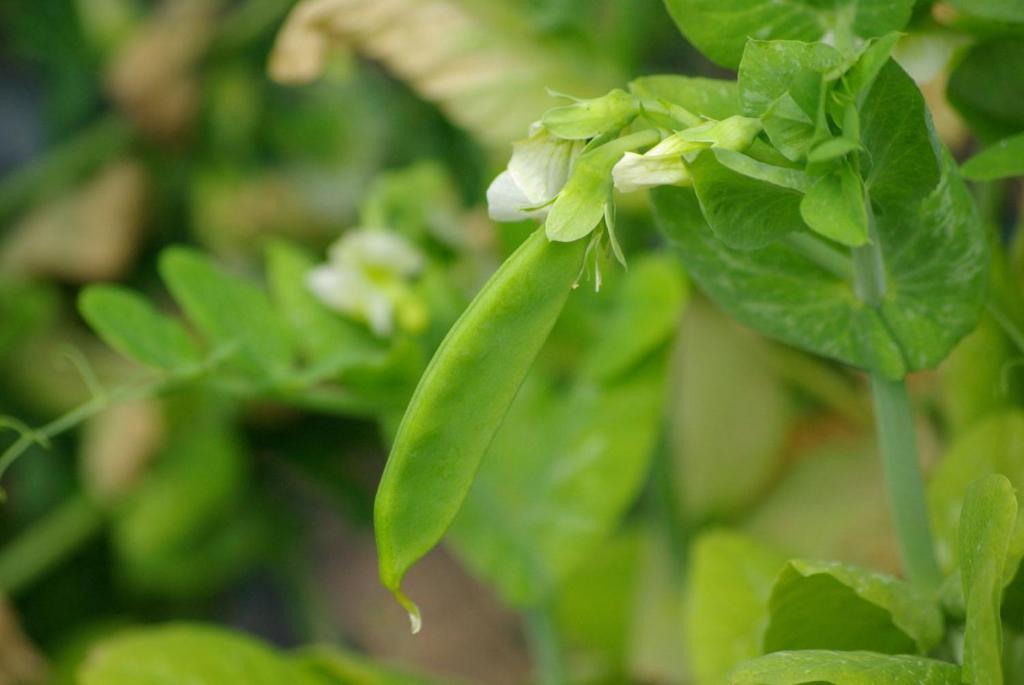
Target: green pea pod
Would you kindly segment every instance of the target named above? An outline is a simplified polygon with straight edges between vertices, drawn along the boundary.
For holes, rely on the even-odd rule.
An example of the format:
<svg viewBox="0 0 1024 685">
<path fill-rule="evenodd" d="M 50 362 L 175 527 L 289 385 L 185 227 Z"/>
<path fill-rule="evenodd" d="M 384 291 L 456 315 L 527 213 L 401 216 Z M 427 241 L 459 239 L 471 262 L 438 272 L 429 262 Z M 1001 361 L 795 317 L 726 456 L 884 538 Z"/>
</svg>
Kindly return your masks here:
<svg viewBox="0 0 1024 685">
<path fill-rule="evenodd" d="M 406 571 L 438 542 L 452 522 L 470 488 L 481 461 L 526 374 L 557 319 L 580 271 L 587 241 L 568 243 L 549 242 L 540 228 L 498 270 L 450 330 L 421 379 L 400 426 L 378 490 L 375 505 L 375 526 L 381 581 L 409 612 L 415 633 L 420 623 L 417 607 L 401 592 L 400 583 Z"/>
</svg>

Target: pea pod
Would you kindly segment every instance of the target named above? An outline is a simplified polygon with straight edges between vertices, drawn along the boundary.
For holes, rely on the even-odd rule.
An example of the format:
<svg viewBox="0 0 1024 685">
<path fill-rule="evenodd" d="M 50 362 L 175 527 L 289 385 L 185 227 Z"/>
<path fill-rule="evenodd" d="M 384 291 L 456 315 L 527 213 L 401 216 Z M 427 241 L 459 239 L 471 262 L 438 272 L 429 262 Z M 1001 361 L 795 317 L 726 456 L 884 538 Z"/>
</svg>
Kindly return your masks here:
<svg viewBox="0 0 1024 685">
<path fill-rule="evenodd" d="M 482 459 L 527 372 L 559 316 L 579 272 L 587 242 L 550 243 L 540 228 L 501 266 L 448 333 L 422 377 L 403 418 L 377 493 L 374 516 L 381 580 L 409 612 L 415 633 L 419 628 L 419 612 L 399 588 L 405 572 L 440 540 L 455 516 L 469 490 Z"/>
</svg>

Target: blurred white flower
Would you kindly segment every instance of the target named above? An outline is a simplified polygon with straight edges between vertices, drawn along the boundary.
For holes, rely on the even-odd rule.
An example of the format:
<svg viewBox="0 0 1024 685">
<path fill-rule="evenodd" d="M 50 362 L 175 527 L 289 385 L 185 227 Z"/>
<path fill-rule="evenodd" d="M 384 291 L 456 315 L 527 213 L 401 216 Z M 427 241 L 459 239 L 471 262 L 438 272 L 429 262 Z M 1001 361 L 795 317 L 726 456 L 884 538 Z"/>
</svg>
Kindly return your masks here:
<svg viewBox="0 0 1024 685">
<path fill-rule="evenodd" d="M 584 141 L 563 140 L 554 136 L 538 122 L 531 127 L 529 137 L 513 144 L 513 152 L 507 169 L 496 177 L 488 189 L 487 196 L 490 217 L 497 221 L 518 221 L 529 218 L 543 219 L 547 212 L 547 206 L 565 185 L 572 164 L 584 147 Z"/>
<path fill-rule="evenodd" d="M 358 229 L 347 233 L 332 245 L 328 252 L 328 262 L 311 270 L 307 276 L 307 286 L 319 300 L 329 307 L 368 324 L 375 334 L 383 337 L 394 333 L 396 319 L 400 319 L 410 300 L 409 280 L 420 272 L 424 265 L 423 257 L 417 248 L 395 233 L 377 229 Z"/>
</svg>

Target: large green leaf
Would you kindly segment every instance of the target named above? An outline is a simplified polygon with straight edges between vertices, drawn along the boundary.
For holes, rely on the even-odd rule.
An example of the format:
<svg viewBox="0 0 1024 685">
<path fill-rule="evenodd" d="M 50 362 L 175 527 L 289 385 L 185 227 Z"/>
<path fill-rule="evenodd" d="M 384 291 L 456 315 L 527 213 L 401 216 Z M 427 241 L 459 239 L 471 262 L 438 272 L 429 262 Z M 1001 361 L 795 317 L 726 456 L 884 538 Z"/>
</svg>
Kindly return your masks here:
<svg viewBox="0 0 1024 685">
<path fill-rule="evenodd" d="M 788 563 L 774 586 L 770 602 L 770 620 L 764 636 L 764 652 L 815 649 L 846 650 L 863 650 L 894 654 L 913 652 L 925 653 L 939 641 L 943 634 L 943 620 L 937 604 L 909 584 L 892 577 L 858 567 L 832 562 L 793 560 Z"/>
<path fill-rule="evenodd" d="M 765 2 L 761 0 L 666 0 L 667 7 L 685 37 L 712 60 L 725 67 L 736 68 L 739 64 L 743 49 L 748 37 L 765 40 L 787 39 L 817 42 L 828 34 L 845 31 L 862 38 L 876 37 L 904 27 L 910 18 L 914 0 L 837 0 L 833 2 L 821 2 L 814 0 L 793 0 L 786 2 Z"/>
<path fill-rule="evenodd" d="M 254 639 L 215 627 L 186 624 L 173 624 L 162 627 L 127 631 L 101 642 L 91 650 L 79 673 L 79 685 L 231 685 L 322 685 L 321 681 Z"/>
<path fill-rule="evenodd" d="M 983 302 L 988 268 L 988 249 L 970 197 L 949 156 L 942 154 L 941 176 L 920 93 L 909 78 L 891 62 L 880 73 L 862 108 L 863 142 L 872 163 L 866 178 L 877 222 L 878 239 L 888 279 L 886 296 L 880 307 L 869 307 L 857 296 L 840 249 L 818 244 L 775 242 L 758 249 L 732 250 L 705 223 L 693 194 L 685 189 L 661 188 L 652 192 L 658 223 L 676 245 L 688 272 L 719 305 L 741 322 L 788 343 L 896 378 L 906 371 L 934 367 L 975 324 Z M 799 230 L 793 234 L 804 240 L 809 234 Z M 777 223 L 774 211 L 763 220 Z"/>
<path fill-rule="evenodd" d="M 661 333 L 658 341 L 637 330 L 637 337 L 648 341 L 631 356 L 631 363 L 595 364 L 595 360 L 609 360 L 607 349 L 601 340 L 583 363 L 583 368 L 616 369 L 616 375 L 583 375 L 569 390 L 562 390 L 538 369 L 526 382 L 488 451 L 471 490 L 449 534 L 456 550 L 476 573 L 495 584 L 506 601 L 519 606 L 536 602 L 552 591 L 611 532 L 641 487 L 659 432 L 664 401 L 668 345 L 675 327 L 664 323 L 680 315 L 682 281 L 677 271 L 660 272 L 664 278 L 673 273 L 672 280 L 650 280 L 644 275 L 649 269 L 639 263 L 624 285 L 618 309 L 637 307 L 636 297 L 666 309 L 656 316 L 644 316 L 644 324 Z M 678 295 L 666 298 L 650 296 L 645 287 L 630 288 L 629 280 L 675 289 Z"/>
<path fill-rule="evenodd" d="M 280 378 L 288 371 L 292 360 L 291 341 L 281 319 L 273 309 L 265 293 L 254 284 L 240 277 L 227 274 L 207 257 L 199 252 L 188 248 L 176 247 L 167 249 L 160 257 L 160 272 L 176 300 L 199 331 L 216 347 L 222 347 L 232 353 L 231 360 L 247 375 L 263 381 Z"/>
<path fill-rule="evenodd" d="M 720 530 L 704 533 L 694 542 L 687 593 L 686 638 L 690 654 L 695 685 L 722 685 L 728 682 L 728 674 L 740 663 L 759 655 L 768 618 L 768 603 L 774 583 L 784 565 L 784 556 L 751 538 L 730 531 Z"/>
<path fill-rule="evenodd" d="M 704 215 L 717 238 L 730 247 L 743 250 L 758 249 L 776 241 L 788 234 L 806 229 L 800 214 L 801 192 L 747 176 L 723 165 L 711 150 L 703 152 L 688 166 Z"/>
<path fill-rule="evenodd" d="M 960 685 L 960 669 L 952 663 L 911 656 L 892 656 L 866 652 L 814 651 L 781 652 L 764 656 L 746 663 L 732 674 L 732 685 L 808 685 L 812 683 L 824 683 L 832 685 Z"/>
<path fill-rule="evenodd" d="M 964 501 L 960 531 L 961 575 L 966 606 L 966 618 L 963 659 L 964 682 L 980 685 L 1002 685 L 1002 623 L 1000 612 L 1002 603 L 1005 571 L 1018 513 L 1018 507 L 1013 485 L 1004 475 L 992 474 L 973 482 L 968 489 Z"/>
<path fill-rule="evenodd" d="M 1024 42 L 1019 37 L 1010 36 L 981 42 L 972 47 L 960 61 L 950 76 L 947 94 L 949 101 L 963 114 L 975 134 L 987 145 L 1024 130 Z"/>
<path fill-rule="evenodd" d="M 105 342 L 122 354 L 150 366 L 171 370 L 194 364 L 200 359 L 197 348 L 187 332 L 179 322 L 158 312 L 144 297 L 126 288 L 114 285 L 102 284 L 87 287 L 80 295 L 79 308 L 84 318 Z"/>
</svg>

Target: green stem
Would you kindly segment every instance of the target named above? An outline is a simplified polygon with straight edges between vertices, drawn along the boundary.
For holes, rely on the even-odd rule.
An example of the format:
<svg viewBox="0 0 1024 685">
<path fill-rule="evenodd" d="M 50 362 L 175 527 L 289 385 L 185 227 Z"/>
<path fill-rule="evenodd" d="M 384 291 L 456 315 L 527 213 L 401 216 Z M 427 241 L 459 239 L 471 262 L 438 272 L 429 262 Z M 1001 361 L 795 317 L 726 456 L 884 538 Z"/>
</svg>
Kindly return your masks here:
<svg viewBox="0 0 1024 685">
<path fill-rule="evenodd" d="M 914 419 L 904 379 L 892 380 L 877 372 L 871 372 L 871 385 L 879 447 L 891 511 L 904 565 L 911 580 L 928 590 L 936 590 L 942 579 L 936 557 L 924 492 L 924 485 L 917 454 Z M 868 306 L 879 307 L 885 299 L 887 285 L 885 267 L 870 202 L 866 197 L 869 221 L 869 244 L 853 250 L 856 293 Z"/>
<path fill-rule="evenodd" d="M 560 646 L 550 607 L 547 603 L 528 610 L 525 615 L 525 630 L 530 654 L 534 664 L 536 685 L 564 685 L 566 681 Z"/>
<path fill-rule="evenodd" d="M 0 555 L 0 595 L 14 595 L 66 558 L 99 531 L 103 521 L 102 511 L 92 500 L 83 494 L 76 494 L 8 544 Z"/>
<path fill-rule="evenodd" d="M 845 281 L 852 281 L 854 269 L 850 257 L 833 247 L 824 240 L 809 233 L 790 233 L 786 238 L 786 242 L 799 253 L 827 271 Z"/>
<path fill-rule="evenodd" d="M 904 381 L 892 381 L 874 373 L 871 377 L 872 394 L 874 399 L 879 446 L 891 510 L 905 568 L 912 581 L 929 590 L 936 590 L 943 579 L 935 555 L 924 490 L 922 475 L 918 461 L 912 409 Z"/>
</svg>

